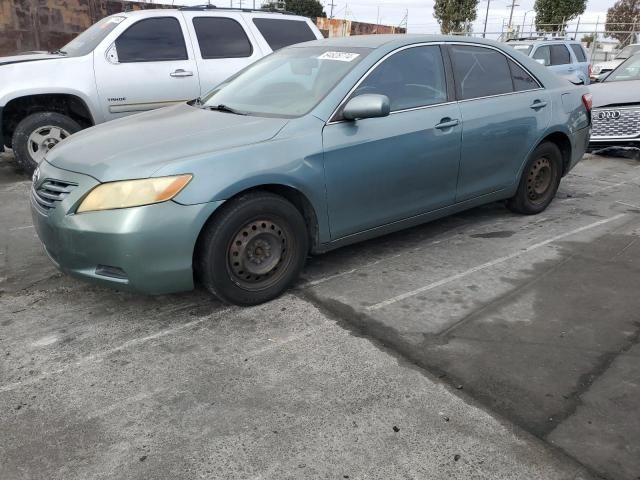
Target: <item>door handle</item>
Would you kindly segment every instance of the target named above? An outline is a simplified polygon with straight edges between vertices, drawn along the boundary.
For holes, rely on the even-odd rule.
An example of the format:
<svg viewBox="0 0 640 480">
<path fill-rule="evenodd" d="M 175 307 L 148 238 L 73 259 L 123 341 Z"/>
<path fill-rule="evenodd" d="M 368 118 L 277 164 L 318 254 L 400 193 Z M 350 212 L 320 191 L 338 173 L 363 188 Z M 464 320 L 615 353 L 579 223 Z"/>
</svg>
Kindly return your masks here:
<svg viewBox="0 0 640 480">
<path fill-rule="evenodd" d="M 440 119 L 442 120 L 434 127 L 437 129 L 446 129 L 454 127 L 460 124 L 458 119 L 451 119 L 447 117 L 447 118 Z"/>
<path fill-rule="evenodd" d="M 191 71 L 187 71 L 183 69 L 176 69 L 174 72 L 170 73 L 170 76 L 176 78 L 193 76 L 193 72 Z"/>
<path fill-rule="evenodd" d="M 543 108 L 547 106 L 547 102 L 538 100 L 535 100 L 530 106 L 531 109 L 537 110 Z"/>
</svg>

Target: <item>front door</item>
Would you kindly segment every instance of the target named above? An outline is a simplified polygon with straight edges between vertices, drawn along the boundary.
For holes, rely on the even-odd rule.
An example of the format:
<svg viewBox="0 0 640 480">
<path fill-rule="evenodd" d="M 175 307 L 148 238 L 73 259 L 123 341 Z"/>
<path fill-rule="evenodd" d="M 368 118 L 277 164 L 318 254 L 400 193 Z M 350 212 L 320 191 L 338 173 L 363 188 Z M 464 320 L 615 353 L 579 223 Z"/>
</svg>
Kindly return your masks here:
<svg viewBox="0 0 640 480">
<path fill-rule="evenodd" d="M 535 79 L 519 65 L 496 49 L 484 47 L 452 44 L 449 48 L 454 73 L 456 93 L 459 103 L 463 128 L 460 169 L 456 201 L 460 202 L 502 190 L 517 182 L 519 171 L 525 161 L 530 150 L 539 140 L 541 134 L 550 122 L 551 108 L 550 97 Z"/>
<path fill-rule="evenodd" d="M 347 121 L 338 119 L 326 125 L 323 131 L 324 156 L 329 214 L 332 239 L 336 239 L 450 205 L 454 202 L 460 151 L 461 125 L 457 103 L 448 101 L 447 85 L 440 47 L 425 45 L 402 49 L 392 54 L 376 67 L 355 90 L 351 97 L 366 93 L 384 94 L 390 98 L 391 114 L 386 117 Z"/>
<path fill-rule="evenodd" d="M 94 66 L 99 97 L 106 120 L 129 114 L 153 109 L 194 98 L 200 95 L 200 88 L 197 67 L 191 44 L 185 41 L 184 19 L 181 15 L 173 16 L 164 15 L 156 17 L 141 19 L 125 30 L 112 44 L 96 49 L 94 56 Z"/>
</svg>

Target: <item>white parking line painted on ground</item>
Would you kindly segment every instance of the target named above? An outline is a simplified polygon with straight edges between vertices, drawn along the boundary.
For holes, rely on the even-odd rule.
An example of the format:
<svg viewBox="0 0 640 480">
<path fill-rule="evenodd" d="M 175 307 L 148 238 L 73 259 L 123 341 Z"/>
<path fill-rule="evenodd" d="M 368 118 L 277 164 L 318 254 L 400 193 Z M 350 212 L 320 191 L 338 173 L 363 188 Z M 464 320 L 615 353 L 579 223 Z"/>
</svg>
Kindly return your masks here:
<svg viewBox="0 0 640 480">
<path fill-rule="evenodd" d="M 10 228 L 10 231 L 14 231 L 28 229 L 34 228 L 34 226 L 33 225 L 30 225 L 26 226 L 16 227 Z"/>
<path fill-rule="evenodd" d="M 616 203 L 630 207 L 640 209 L 640 205 L 637 205 L 620 201 L 616 201 Z"/>
<path fill-rule="evenodd" d="M 627 215 L 622 213 L 612 217 L 594 222 L 585 226 L 580 227 L 535 244 L 513 253 L 493 260 L 440 280 L 411 291 L 409 291 L 365 308 L 369 311 L 377 310 L 430 290 L 434 289 L 479 271 L 502 263 L 525 254 L 559 240 L 576 234 L 615 221 Z"/>
</svg>

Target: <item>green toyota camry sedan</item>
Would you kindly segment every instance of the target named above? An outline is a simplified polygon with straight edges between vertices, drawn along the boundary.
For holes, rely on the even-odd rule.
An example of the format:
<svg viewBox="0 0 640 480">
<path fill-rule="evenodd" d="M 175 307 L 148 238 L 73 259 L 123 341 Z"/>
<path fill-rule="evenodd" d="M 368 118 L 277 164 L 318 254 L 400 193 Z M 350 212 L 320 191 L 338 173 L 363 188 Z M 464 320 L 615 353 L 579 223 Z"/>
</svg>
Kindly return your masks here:
<svg viewBox="0 0 640 480">
<path fill-rule="evenodd" d="M 50 258 L 63 272 L 117 288 L 155 294 L 190 290 L 197 281 L 224 301 L 242 305 L 257 304 L 277 297 L 297 279 L 308 256 L 438 218 L 485 203 L 504 200 L 511 210 L 525 214 L 538 214 L 550 204 L 562 178 L 581 158 L 589 142 L 591 98 L 586 88 L 562 79 L 507 45 L 463 37 L 375 35 L 313 41 L 282 49 L 239 72 L 202 98 L 100 125 L 71 136 L 50 152 L 34 174 L 31 201 L 34 224 Z"/>
</svg>

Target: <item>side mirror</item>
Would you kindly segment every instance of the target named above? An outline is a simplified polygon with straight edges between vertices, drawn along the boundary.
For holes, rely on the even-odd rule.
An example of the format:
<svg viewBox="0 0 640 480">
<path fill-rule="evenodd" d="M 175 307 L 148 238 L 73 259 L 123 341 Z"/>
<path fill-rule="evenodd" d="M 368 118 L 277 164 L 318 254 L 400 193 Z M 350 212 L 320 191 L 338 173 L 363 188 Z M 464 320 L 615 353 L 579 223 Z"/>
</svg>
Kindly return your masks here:
<svg viewBox="0 0 640 480">
<path fill-rule="evenodd" d="M 390 103 L 389 99 L 386 95 L 374 94 L 363 94 L 355 97 L 348 101 L 343 110 L 342 116 L 347 120 L 353 120 L 388 116 L 390 112 Z"/>
</svg>

